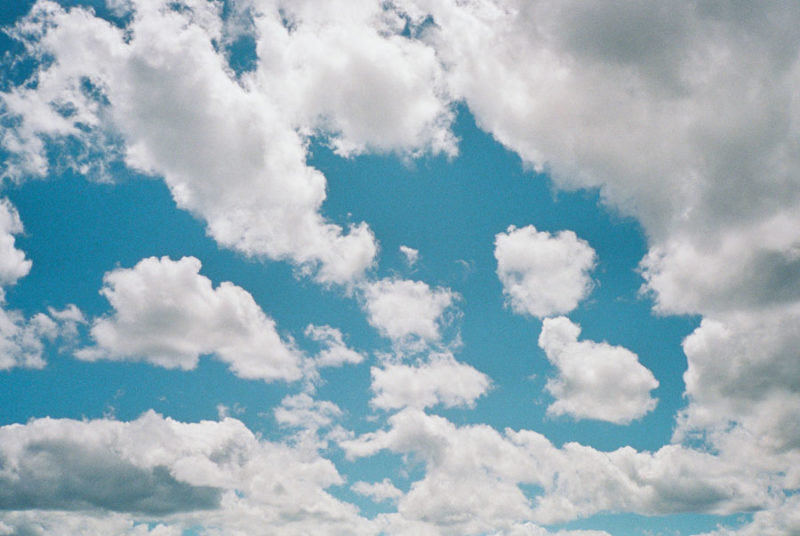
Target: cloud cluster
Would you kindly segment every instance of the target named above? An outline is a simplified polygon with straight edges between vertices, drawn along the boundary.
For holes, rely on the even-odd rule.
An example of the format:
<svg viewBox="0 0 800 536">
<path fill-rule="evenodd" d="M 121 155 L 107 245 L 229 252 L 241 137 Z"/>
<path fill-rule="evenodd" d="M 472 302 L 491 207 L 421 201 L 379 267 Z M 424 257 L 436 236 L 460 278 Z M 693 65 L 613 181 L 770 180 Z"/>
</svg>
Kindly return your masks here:
<svg viewBox="0 0 800 536">
<path fill-rule="evenodd" d="M 199 274 L 201 262 L 192 256 L 175 261 L 164 256 L 160 259 L 153 257 L 141 260 L 132 269 L 120 268 L 105 274 L 102 292 L 112 306 L 113 312 L 94 321 L 90 332 L 96 345 L 75 352 L 79 359 L 143 360 L 162 367 L 188 369 L 196 368 L 200 355 L 212 354 L 229 365 L 232 372 L 241 378 L 269 380 L 295 380 L 300 378 L 302 356 L 291 341 L 284 341 L 277 331 L 275 322 L 265 314 L 247 291 L 229 282 L 224 282 L 215 288 L 208 278 Z"/>
<path fill-rule="evenodd" d="M 544 317 L 567 313 L 576 308 L 579 302 L 587 296 L 593 285 L 589 275 L 596 262 L 596 254 L 587 242 L 578 238 L 573 231 L 562 231 L 553 235 L 530 225 L 522 228 L 509 227 L 506 232 L 497 234 L 495 238 L 495 255 L 498 265 L 497 272 L 510 305 L 514 312 L 539 317 Z"/>
<path fill-rule="evenodd" d="M 71 534 L 92 533 L 161 536 L 181 534 L 182 530 L 201 524 L 209 534 L 260 534 L 265 526 L 285 534 L 372 534 L 368 521 L 359 517 L 355 508 L 334 498 L 324 489 L 344 482 L 332 463 L 320 457 L 315 450 L 261 440 L 237 420 L 229 418 L 216 422 L 181 423 L 149 411 L 134 421 L 41 419 L 0 428 L 0 478 L 3 490 L 0 494 L 0 534 Z M 150 529 L 138 523 L 169 513 L 169 524 Z"/>
<path fill-rule="evenodd" d="M 721 454 L 716 458 L 672 445 L 652 455 L 627 451 L 589 456 L 588 475 L 611 466 L 601 485 L 567 489 L 540 475 L 529 477 L 554 498 L 531 509 L 516 484 L 494 465 L 460 467 L 487 496 L 456 497 L 441 490 L 468 489 L 438 452 L 462 452 L 450 439 L 459 435 L 513 450 L 534 436 L 454 426 L 421 413 L 405 412 L 393 418 L 391 430 L 350 445 L 351 450 L 381 448 L 427 455 L 429 474 L 399 501 L 399 514 L 388 518 L 397 532 L 423 530 L 431 523 L 466 531 L 539 531 L 511 519 L 565 519 L 603 509 L 659 513 L 691 508 L 727 512 L 769 504 L 755 489 L 760 477 L 734 479 L 723 460 L 736 454 L 779 477 L 778 488 L 796 489 L 800 435 L 796 427 L 800 285 L 800 101 L 795 97 L 800 80 L 800 7 L 795 3 L 687 3 L 667 8 L 649 1 L 403 0 L 384 2 L 247 0 L 238 5 L 248 22 L 240 27 L 225 20 L 219 3 L 200 1 L 135 0 L 111 3 L 130 15 L 116 26 L 87 10 L 40 0 L 13 33 L 38 63 L 31 79 L 0 94 L 6 177 L 16 180 L 45 175 L 52 166 L 103 175 L 111 159 L 121 159 L 130 169 L 164 178 L 178 206 L 201 218 L 217 243 L 252 256 L 286 260 L 323 283 L 360 283 L 369 323 L 394 342 L 439 343 L 444 315 L 456 297 L 452 291 L 398 278 L 366 282 L 363 274 L 374 264 L 378 243 L 366 223 L 331 222 L 322 214 L 327 179 L 307 164 L 309 140 L 317 138 L 343 156 L 379 152 L 456 154 L 451 106 L 463 102 L 484 130 L 563 188 L 599 188 L 604 203 L 640 220 L 649 248 L 641 264 L 644 286 L 659 312 L 702 314 L 703 322 L 685 341 L 687 406 L 679 418 L 676 442 L 695 433 Z M 214 353 L 243 378 L 296 379 L 301 375 L 300 357 L 245 291 L 228 283 L 215 288 L 199 272 L 199 261 L 150 260 L 109 274 L 104 291 L 115 311 L 92 325 L 96 346 L 79 354 L 82 358 L 143 358 L 165 366 L 191 368 L 203 353 Z M 652 408 L 655 379 L 624 349 L 577 339 L 577 326 L 565 319 L 546 320 L 540 343 L 559 371 L 548 387 L 557 400 L 552 411 L 625 422 Z M 590 291 L 594 250 L 568 230 L 551 236 L 530 226 L 496 235 L 497 270 L 512 310 L 542 318 L 571 312 Z M 373 370 L 373 387 L 379 407 L 402 407 L 415 395 L 422 404 L 468 405 L 487 388 L 481 374 L 453 361 L 429 359 L 414 366 L 394 362 Z M 0 368 L 42 365 L 42 340 L 57 332 L 55 315 L 24 316 L 0 308 Z M 13 241 L 22 228 L 15 209 L 0 202 L 0 285 L 13 285 L 32 266 Z M 224 47 L 244 34 L 255 41 L 253 64 L 246 69 L 234 69 Z M 355 362 L 334 332 L 313 328 L 309 336 L 330 343 L 319 363 Z M 757 515 L 744 533 L 794 525 L 787 507 Z M 450 385 L 425 383 L 441 368 L 464 380 Z M 80 145 L 59 163 L 48 160 L 53 148 L 68 143 Z M 142 479 L 177 486 L 149 466 Z M 546 462 L 554 464 L 579 448 L 567 446 Z M 625 389 L 604 390 L 613 374 Z M 410 379 L 403 391 L 390 375 Z M 625 393 L 613 404 L 599 395 Z M 604 373 L 587 381 L 587 371 Z"/>
<path fill-rule="evenodd" d="M 408 409 L 389 417 L 389 428 L 340 442 L 350 458 L 371 456 L 385 450 L 413 456 L 424 463 L 425 473 L 398 502 L 397 513 L 382 515 L 381 519 L 392 533 L 403 533 L 404 526 L 417 524 L 436 534 L 526 533 L 522 530 L 526 523 L 558 523 L 603 511 L 634 512 L 655 515 L 691 511 L 730 513 L 774 504 L 767 490 L 770 480 L 756 469 L 700 451 L 670 444 L 653 453 L 638 452 L 628 446 L 608 453 L 571 442 L 558 449 L 542 435 L 528 430 L 499 432 L 486 425 L 457 426 L 442 417 L 429 415 L 415 409 Z M 542 492 L 535 497 L 528 497 L 520 486 L 541 488 Z"/>
<path fill-rule="evenodd" d="M 657 400 L 650 397 L 650 391 L 658 387 L 659 383 L 648 369 L 640 364 L 636 355 L 623 347 L 612 346 L 604 342 L 578 341 L 580 327 L 565 317 L 544 319 L 538 342 L 550 362 L 556 367 L 557 376 L 547 381 L 546 388 L 557 400 L 548 407 L 548 413 L 554 415 L 569 415 L 577 419 L 586 418 L 610 421 L 619 424 L 626 424 L 644 415 L 656 407 Z"/>
</svg>

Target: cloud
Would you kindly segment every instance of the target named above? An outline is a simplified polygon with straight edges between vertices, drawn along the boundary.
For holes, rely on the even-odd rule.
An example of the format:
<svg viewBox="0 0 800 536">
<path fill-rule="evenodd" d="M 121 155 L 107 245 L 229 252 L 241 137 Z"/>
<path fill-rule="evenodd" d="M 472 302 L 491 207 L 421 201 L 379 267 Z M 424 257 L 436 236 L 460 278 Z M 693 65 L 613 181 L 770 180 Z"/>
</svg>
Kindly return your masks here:
<svg viewBox="0 0 800 536">
<path fill-rule="evenodd" d="M 7 173 L 20 176 L 43 175 L 48 167 L 43 139 L 58 140 L 70 135 L 87 148 L 85 160 L 74 165 L 80 171 L 115 150 L 105 150 L 110 137 L 117 140 L 116 151 L 133 170 L 163 177 L 178 205 L 206 221 L 209 234 L 222 245 L 255 256 L 288 260 L 325 283 L 345 283 L 359 278 L 372 263 L 378 246 L 366 223 L 350 224 L 348 231 L 324 219 L 319 211 L 325 197 L 325 176 L 306 164 L 306 140 L 297 132 L 303 127 L 284 111 L 279 95 L 263 91 L 254 78 L 244 85 L 232 77 L 223 57 L 213 46 L 221 37 L 220 5 L 189 1 L 184 10 L 173 9 L 170 2 L 131 2 L 135 12 L 124 30 L 78 8 L 68 10 L 41 0 L 19 27 L 16 36 L 27 40 L 31 54 L 52 57 L 35 74 L 38 83 L 3 94 L 5 110 L 20 123 L 4 137 L 4 146 L 23 162 Z M 94 138 L 105 132 L 112 133 L 98 141 Z M 264 71 L 274 57 L 265 58 Z"/>
<path fill-rule="evenodd" d="M 375 407 L 383 409 L 394 409 L 406 407 L 423 408 L 441 404 L 447 407 L 465 406 L 469 407 L 474 405 L 476 399 L 485 394 L 490 389 L 491 381 L 487 376 L 469 365 L 457 362 L 450 353 L 434 354 L 414 366 L 394 363 L 386 363 L 381 367 L 371 367 L 372 382 L 371 388 L 375 395 L 370 404 Z"/>
<path fill-rule="evenodd" d="M 406 263 L 409 267 L 413 267 L 419 259 L 419 251 L 416 249 L 404 245 L 400 245 L 399 249 L 403 256 Z"/>
<path fill-rule="evenodd" d="M 596 253 L 585 241 L 580 239 L 571 231 L 562 231 L 554 235 L 537 231 L 534 226 L 530 225 L 522 228 L 509 227 L 506 232 L 497 234 L 495 238 L 495 257 L 498 263 L 497 273 L 503 286 L 503 290 L 514 312 L 541 317 L 567 313 L 577 307 L 578 303 L 589 294 L 592 284 L 589 274 L 596 264 Z"/>
<path fill-rule="evenodd" d="M 354 492 L 370 498 L 375 502 L 394 501 L 403 495 L 403 492 L 393 485 L 390 479 L 386 478 L 380 482 L 371 483 L 360 481 L 354 483 L 351 488 Z"/>
<path fill-rule="evenodd" d="M 120 460 L 118 456 L 103 449 L 86 448 L 78 442 L 46 441 L 27 443 L 12 467 L 6 467 L 4 473 L 11 473 L 1 477 L 0 510 L 87 510 L 133 512 L 151 515 L 161 515 L 197 509 L 218 508 L 221 494 L 219 489 L 208 487 L 194 487 L 178 481 L 162 466 L 144 469 Z"/>
<path fill-rule="evenodd" d="M 23 232 L 23 226 L 18 213 L 14 206 L 6 199 L 0 199 L 0 287 L 7 285 L 13 285 L 19 279 L 28 274 L 33 263 L 25 257 L 25 253 L 15 247 L 15 235 Z"/>
<path fill-rule="evenodd" d="M 636 355 L 623 347 L 589 341 L 577 341 L 581 328 L 565 317 L 544 319 L 538 343 L 551 363 L 556 367 L 557 376 L 547 381 L 546 388 L 557 400 L 547 408 L 550 415 L 569 415 L 577 419 L 587 418 L 608 421 L 619 424 L 626 424 L 643 416 L 655 408 L 657 400 L 650 397 L 650 391 L 658 387 L 659 383 L 648 369 L 640 364 Z"/>
<path fill-rule="evenodd" d="M 399 343 L 418 338 L 425 341 L 438 341 L 441 335 L 440 330 L 444 320 L 443 315 L 459 296 L 448 288 L 433 289 L 425 282 L 399 279 L 383 279 L 363 285 L 364 307 L 368 315 L 369 323 L 387 337 Z"/>
<path fill-rule="evenodd" d="M 45 341 L 54 341 L 60 337 L 68 339 L 77 335 L 77 324 L 85 322 L 82 314 L 73 303 L 61 311 L 49 307 L 49 314 L 37 313 L 28 318 L 20 311 L 7 309 L 4 286 L 13 285 L 21 278 L 28 274 L 32 266 L 32 261 L 26 258 L 25 253 L 15 247 L 15 235 L 23 232 L 23 226 L 17 210 L 8 200 L 3 198 L 0 202 L 0 371 L 18 367 L 39 369 L 45 366 L 47 361 L 43 358 Z"/>
<path fill-rule="evenodd" d="M 696 536 L 737 536 L 792 535 L 800 532 L 800 496 L 793 496 L 788 498 L 778 507 L 754 513 L 752 521 L 737 529 L 732 529 L 720 527 L 716 530 Z"/>
<path fill-rule="evenodd" d="M 425 521 L 439 534 L 479 534 L 492 531 L 508 533 L 534 523 L 547 524 L 561 523 L 601 512 L 634 512 L 650 515 L 700 511 L 720 514 L 751 510 L 774 504 L 768 490 L 771 477 L 748 465 L 677 445 L 668 445 L 653 453 L 636 451 L 630 446 L 606 453 L 574 442 L 558 448 L 540 434 L 527 430 L 499 432 L 483 424 L 457 426 L 446 419 L 413 409 L 406 409 L 388 418 L 388 428 L 339 442 L 349 458 L 356 458 L 374 455 L 384 450 L 410 456 L 424 464 L 424 474 L 398 502 L 398 513 L 385 515 L 382 521 L 391 527 Z M 530 498 L 522 491 L 521 484 L 528 489 L 542 489 Z"/>
<path fill-rule="evenodd" d="M 131 269 L 120 268 L 106 274 L 101 292 L 111 304 L 113 312 L 94 321 L 90 331 L 96 346 L 79 350 L 75 355 L 80 359 L 142 360 L 162 367 L 188 370 L 196 367 L 200 355 L 210 354 L 227 363 L 234 374 L 246 379 L 278 380 L 295 380 L 300 378 L 302 356 L 292 343 L 282 340 L 276 329 L 275 322 L 264 313 L 247 291 L 229 282 L 223 282 L 214 289 L 208 278 L 199 274 L 201 262 L 193 257 L 185 257 L 175 262 L 167 257 L 142 259 Z"/>
<path fill-rule="evenodd" d="M 3 480 L 3 508 L 12 510 L 0 512 L 0 523 L 24 534 L 70 534 L 91 533 L 169 536 L 200 525 L 211 534 L 257 534 L 265 525 L 284 534 L 369 534 L 369 522 L 359 517 L 355 507 L 331 497 L 324 488 L 344 483 L 333 464 L 305 445 L 296 447 L 260 439 L 236 419 L 183 423 L 150 412 L 131 422 L 107 420 L 34 419 L 25 424 L 0 427 L 0 476 Z M 136 524 L 142 518 L 150 522 L 167 514 L 170 526 L 149 532 Z"/>
<path fill-rule="evenodd" d="M 317 367 L 337 367 L 346 364 L 356 364 L 361 363 L 364 359 L 364 355 L 348 347 L 343 340 L 343 335 L 340 330 L 326 325 L 320 326 L 309 324 L 305 331 L 305 336 L 324 346 L 315 357 L 315 363 Z"/>
<path fill-rule="evenodd" d="M 683 345 L 688 364 L 684 377 L 689 404 L 679 415 L 678 438 L 703 430 L 715 446 L 746 459 L 753 456 L 762 463 L 786 461 L 775 455 L 790 454 L 800 460 L 800 430 L 796 424 L 796 408 L 800 406 L 800 364 L 797 359 L 800 342 L 800 307 L 792 305 L 753 312 L 727 314 L 714 318 L 704 318 L 699 327 L 684 340 Z M 790 470 L 788 487 L 800 486 L 800 474 Z"/>
</svg>

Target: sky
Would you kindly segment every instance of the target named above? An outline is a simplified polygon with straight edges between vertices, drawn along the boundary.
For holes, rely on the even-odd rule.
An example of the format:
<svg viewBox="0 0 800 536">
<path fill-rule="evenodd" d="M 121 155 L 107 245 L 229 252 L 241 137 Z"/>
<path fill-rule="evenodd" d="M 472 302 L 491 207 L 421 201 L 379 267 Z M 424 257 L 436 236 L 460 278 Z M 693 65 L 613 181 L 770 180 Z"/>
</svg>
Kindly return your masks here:
<svg viewBox="0 0 800 536">
<path fill-rule="evenodd" d="M 797 536 L 800 532 L 800 18 L 798 3 L 496 0 L 23 0 L 0 4 L 0 472 L 0 536 L 475 535 L 544 536 Z"/>
</svg>

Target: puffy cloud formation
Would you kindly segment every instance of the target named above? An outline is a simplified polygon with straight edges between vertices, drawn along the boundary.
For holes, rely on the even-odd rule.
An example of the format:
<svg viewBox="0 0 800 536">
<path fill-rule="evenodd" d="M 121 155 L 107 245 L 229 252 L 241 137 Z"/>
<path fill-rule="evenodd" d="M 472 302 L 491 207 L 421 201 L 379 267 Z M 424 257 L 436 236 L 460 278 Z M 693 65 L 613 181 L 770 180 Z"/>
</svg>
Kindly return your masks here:
<svg viewBox="0 0 800 536">
<path fill-rule="evenodd" d="M 284 534 L 372 534 L 368 521 L 359 517 L 355 508 L 332 497 L 324 488 L 344 482 L 332 463 L 320 457 L 315 450 L 261 440 L 237 420 L 229 418 L 216 422 L 183 423 L 149 412 L 134 421 L 34 419 L 26 424 L 0 427 L 0 479 L 4 483 L 0 495 L 0 534 L 103 534 L 171 536 L 201 524 L 211 534 L 261 534 L 265 525 Z M 157 525 L 149 530 L 137 521 L 169 512 L 169 525 Z"/>
<path fill-rule="evenodd" d="M 275 322 L 264 313 L 247 291 L 229 282 L 224 282 L 214 289 L 208 278 L 199 274 L 201 262 L 192 256 L 175 261 L 164 256 L 160 259 L 153 257 L 142 260 L 130 269 L 121 268 L 105 274 L 102 292 L 114 309 L 110 315 L 96 319 L 90 331 L 96 345 L 76 352 L 76 356 L 83 359 L 143 360 L 160 366 L 187 370 L 196 367 L 200 355 L 212 354 L 228 364 L 232 372 L 241 378 L 271 380 L 295 380 L 301 377 L 301 355 L 291 342 L 282 340 L 276 329 Z"/>
<path fill-rule="evenodd" d="M 441 404 L 447 407 L 474 405 L 475 400 L 487 392 L 491 383 L 487 376 L 469 365 L 457 362 L 451 353 L 432 354 L 425 360 L 413 365 L 408 365 L 397 363 L 386 363 L 381 367 L 371 368 L 372 382 L 371 388 L 376 396 L 369 402 L 377 408 L 394 409 L 406 407 L 423 408 Z"/>
<path fill-rule="evenodd" d="M 385 336 L 398 342 L 404 342 L 410 339 L 421 339 L 427 341 L 439 341 L 444 312 L 451 306 L 458 295 L 446 288 L 433 289 L 424 282 L 399 279 L 382 279 L 366 284 L 363 289 L 364 301 L 369 323 L 377 329 Z"/>
<path fill-rule="evenodd" d="M 655 408 L 657 400 L 650 397 L 650 391 L 658 387 L 659 383 L 648 369 L 639 363 L 637 355 L 620 346 L 612 346 L 604 342 L 578 341 L 581 327 L 564 317 L 544 319 L 538 343 L 551 363 L 556 367 L 557 376 L 547 381 L 546 388 L 557 400 L 548 407 L 548 413 L 554 415 L 569 415 L 577 419 L 588 418 L 608 421 L 619 424 L 626 424 L 644 415 Z"/>
<path fill-rule="evenodd" d="M 16 208 L 6 199 L 0 199 L 0 286 L 13 285 L 19 279 L 29 273 L 32 263 L 25 257 L 25 253 L 15 247 L 15 235 L 23 232 L 23 227 Z"/>
<path fill-rule="evenodd" d="M 603 452 L 572 442 L 558 449 L 542 435 L 532 431 L 507 429 L 502 434 L 487 425 L 457 426 L 442 417 L 429 415 L 415 409 L 408 409 L 389 417 L 389 428 L 339 442 L 351 458 L 373 455 L 384 450 L 404 454 L 412 454 L 424 463 L 425 473 L 398 502 L 398 512 L 378 517 L 391 533 L 401 533 L 407 526 L 426 527 L 431 534 L 481 534 L 489 532 L 529 534 L 523 528 L 534 523 L 551 524 L 586 516 L 601 511 L 636 512 L 654 515 L 690 511 L 729 513 L 771 505 L 775 499 L 768 494 L 769 477 L 752 467 L 677 445 L 668 445 L 653 453 L 638 452 L 628 446 L 611 452 Z M 520 485 L 542 487 L 542 493 L 531 499 L 521 490 Z M 531 534 L 540 534 L 535 526 L 528 526 Z"/>
<path fill-rule="evenodd" d="M 680 415 L 678 437 L 704 430 L 715 446 L 740 455 L 744 460 L 760 451 L 750 450 L 757 447 L 761 450 L 757 459 L 765 463 L 774 456 L 791 454 L 800 461 L 800 429 L 797 424 L 797 409 L 800 405 L 800 363 L 797 358 L 800 347 L 800 306 L 793 305 L 752 312 L 727 314 L 716 318 L 706 318 L 696 330 L 684 340 L 683 347 L 689 364 L 684 376 L 689 405 Z M 787 471 L 787 487 L 800 487 L 800 470 Z"/>
<path fill-rule="evenodd" d="M 709 533 L 705 533 L 697 536 L 780 536 L 800 533 L 800 496 L 791 496 L 779 507 L 771 510 L 761 511 L 754 514 L 752 522 L 745 525 L 738 530 L 722 528 Z"/>
<path fill-rule="evenodd" d="M 390 479 L 386 478 L 380 482 L 371 483 L 359 481 L 350 486 L 352 490 L 360 495 L 367 496 L 376 502 L 393 501 L 402 496 L 403 492 L 393 485 Z"/>
<path fill-rule="evenodd" d="M 536 230 L 534 226 L 530 225 L 522 228 L 509 227 L 506 232 L 497 234 L 495 238 L 495 257 L 498 263 L 497 273 L 503 285 L 503 289 L 514 312 L 541 317 L 567 313 L 576 308 L 579 302 L 589 294 L 592 284 L 589 273 L 594 267 L 596 260 L 595 252 L 585 241 L 580 239 L 571 231 L 562 231 L 554 235 Z"/>
<path fill-rule="evenodd" d="M 81 8 L 66 10 L 52 2 L 41 0 L 18 28 L 17 36 L 26 40 L 33 55 L 51 57 L 36 75 L 37 84 L 15 88 L 2 96 L 5 113 L 19 119 L 19 126 L 3 134 L 3 145 L 18 156 L 5 171 L 10 176 L 44 175 L 48 168 L 45 139 L 71 137 L 83 143 L 86 152 L 72 165 L 84 173 L 106 155 L 116 156 L 104 146 L 118 139 L 117 154 L 134 170 L 163 177 L 178 205 L 206 221 L 209 234 L 222 245 L 253 255 L 288 260 L 325 282 L 345 283 L 359 277 L 372 262 L 377 247 L 372 233 L 364 223 L 351 225 L 348 232 L 321 217 L 319 210 L 325 198 L 325 176 L 306 164 L 306 141 L 297 131 L 314 128 L 319 115 L 339 110 L 320 110 L 310 118 L 296 117 L 283 98 L 298 93 L 290 80 L 305 71 L 305 58 L 279 60 L 270 51 L 290 37 L 289 31 L 281 26 L 278 8 L 266 6 L 259 20 L 265 33 L 257 48 L 264 56 L 257 73 L 237 81 L 215 43 L 225 40 L 219 3 L 188 1 L 179 9 L 172 2 L 130 2 L 133 11 L 125 28 L 117 27 Z M 351 73 L 351 89 L 384 98 L 383 87 L 403 87 L 380 62 L 393 60 L 408 64 L 418 45 L 386 44 L 383 48 L 353 46 L 350 55 L 369 50 L 379 55 L 359 60 L 378 78 L 372 86 L 363 84 L 362 73 Z M 425 105 L 402 139 L 386 139 L 383 143 L 388 150 L 396 143 L 413 145 L 418 130 L 427 128 L 427 119 L 437 123 L 440 112 Z M 358 144 L 375 130 L 358 122 L 336 121 L 335 126 L 344 129 L 342 143 Z M 410 73 L 408 90 L 412 92 L 426 81 L 424 72 L 417 76 Z M 308 86 L 331 88 L 325 79 L 308 82 Z M 317 62 L 350 60 L 318 54 Z M 291 49 L 308 49 L 300 42 Z M 281 88 L 273 81 L 283 79 Z"/>
<path fill-rule="evenodd" d="M 335 328 L 326 325 L 320 326 L 309 324 L 305 331 L 305 336 L 323 345 L 323 347 L 315 358 L 315 362 L 318 367 L 337 367 L 346 364 L 357 364 L 363 361 L 364 356 L 347 346 L 344 341 L 342 332 Z"/>
</svg>

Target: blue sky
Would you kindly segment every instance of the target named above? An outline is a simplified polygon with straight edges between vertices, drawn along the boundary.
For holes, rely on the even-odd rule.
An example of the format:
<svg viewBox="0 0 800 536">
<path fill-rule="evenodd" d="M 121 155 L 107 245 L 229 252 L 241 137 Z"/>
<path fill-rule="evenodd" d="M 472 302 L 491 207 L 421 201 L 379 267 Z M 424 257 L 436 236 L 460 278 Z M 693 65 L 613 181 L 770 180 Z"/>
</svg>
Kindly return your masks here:
<svg viewBox="0 0 800 536">
<path fill-rule="evenodd" d="M 798 8 L 774 3 L 759 14 L 729 3 L 661 8 L 651 3 L 473 1 L 326 2 L 109 0 L 92 2 L 27 2 L 2 6 L 0 289 L 0 534 L 228 535 L 267 534 L 739 535 L 797 533 L 800 387 L 800 236 L 797 81 Z"/>
</svg>

